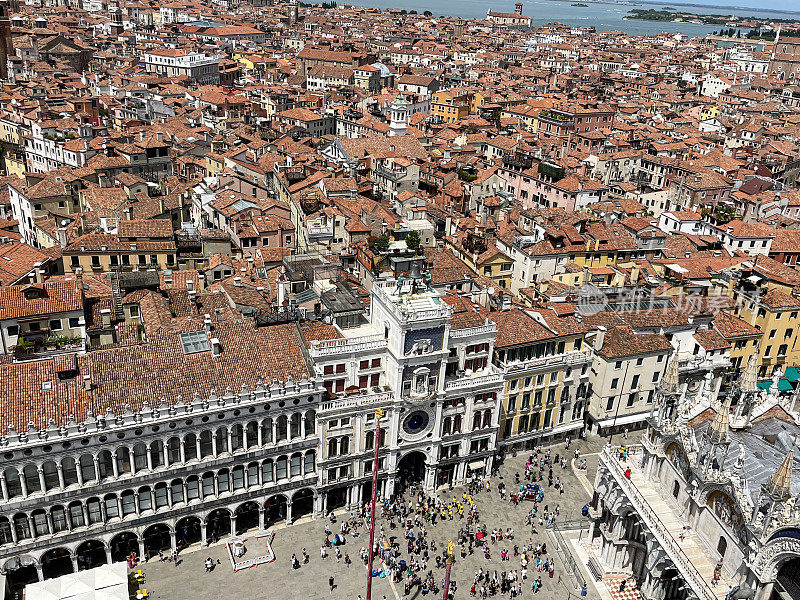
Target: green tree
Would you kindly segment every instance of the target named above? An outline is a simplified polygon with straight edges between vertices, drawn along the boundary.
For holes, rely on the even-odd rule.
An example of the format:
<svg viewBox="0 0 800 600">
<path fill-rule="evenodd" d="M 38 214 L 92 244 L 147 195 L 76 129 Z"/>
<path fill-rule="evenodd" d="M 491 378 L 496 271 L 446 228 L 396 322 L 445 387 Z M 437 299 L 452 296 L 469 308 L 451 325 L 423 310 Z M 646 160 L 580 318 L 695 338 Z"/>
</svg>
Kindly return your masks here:
<svg viewBox="0 0 800 600">
<path fill-rule="evenodd" d="M 433 13 L 429 10 L 425 10 L 427 11 L 424 11 L 423 15 L 427 17 L 432 17 L 433 15 Z"/>
<path fill-rule="evenodd" d="M 389 237 L 384 234 L 380 234 L 375 241 L 375 245 L 379 250 L 384 251 L 388 249 L 389 243 Z"/>
<path fill-rule="evenodd" d="M 406 243 L 408 248 L 415 251 L 415 252 L 419 249 L 420 245 L 420 234 L 416 231 L 411 231 L 406 238 Z"/>
</svg>

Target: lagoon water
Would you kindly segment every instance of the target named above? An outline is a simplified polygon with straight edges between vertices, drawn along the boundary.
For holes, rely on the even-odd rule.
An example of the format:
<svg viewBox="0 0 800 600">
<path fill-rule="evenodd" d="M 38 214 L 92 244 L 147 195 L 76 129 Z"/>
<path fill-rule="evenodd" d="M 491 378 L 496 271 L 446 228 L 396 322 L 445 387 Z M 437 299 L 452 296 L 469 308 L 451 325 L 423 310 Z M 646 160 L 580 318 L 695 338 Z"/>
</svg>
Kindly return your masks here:
<svg viewBox="0 0 800 600">
<path fill-rule="evenodd" d="M 540 26 L 546 23 L 557 21 L 576 26 L 593 26 L 598 30 L 621 30 L 633 35 L 679 32 L 694 37 L 703 36 L 718 30 L 723 26 L 688 23 L 679 23 L 633 20 L 623 19 L 632 8 L 652 9 L 659 10 L 663 7 L 670 7 L 698 14 L 735 14 L 739 16 L 792 19 L 800 19 L 800 12 L 766 11 L 749 8 L 691 7 L 666 1 L 662 4 L 640 4 L 633 0 L 629 4 L 603 3 L 590 0 L 525 0 L 523 12 L 532 18 L 534 25 Z M 419 13 L 429 10 L 436 16 L 443 15 L 467 18 L 485 18 L 487 9 L 503 12 L 514 12 L 514 0 L 488 3 L 484 0 L 340 0 L 340 3 L 348 2 L 357 5 L 384 9 L 393 8 L 415 10 Z M 588 7 L 573 7 L 574 2 L 586 3 Z"/>
</svg>

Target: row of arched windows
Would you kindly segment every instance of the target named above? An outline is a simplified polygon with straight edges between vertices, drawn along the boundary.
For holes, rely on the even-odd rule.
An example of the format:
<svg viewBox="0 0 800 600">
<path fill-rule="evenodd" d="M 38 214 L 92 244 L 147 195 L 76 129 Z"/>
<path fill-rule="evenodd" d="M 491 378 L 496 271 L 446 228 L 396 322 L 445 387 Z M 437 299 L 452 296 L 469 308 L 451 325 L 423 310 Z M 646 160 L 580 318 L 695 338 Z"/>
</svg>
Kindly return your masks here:
<svg viewBox="0 0 800 600">
<path fill-rule="evenodd" d="M 303 414 L 282 415 L 274 419 L 270 417 L 263 420 L 203 431 L 198 436 L 194 433 L 171 437 L 165 443 L 161 440 L 155 440 L 149 443 L 139 442 L 132 447 L 122 446 L 113 451 L 103 449 L 95 455 L 87 453 L 77 457 L 65 456 L 58 462 L 50 460 L 40 464 L 28 464 L 20 471 L 12 466 L 3 471 L 2 497 L 7 499 L 103 480 L 128 474 L 133 474 L 190 461 L 243 451 L 258 447 L 290 441 L 313 434 L 315 426 L 315 412 L 311 410 Z"/>
<path fill-rule="evenodd" d="M 92 497 L 84 501 L 75 501 L 65 505 L 55 505 L 50 510 L 36 509 L 29 514 L 18 513 L 9 518 L 0 515 L 0 544 L 7 544 L 44 535 L 48 535 L 135 515 L 215 497 L 240 490 L 272 484 L 276 482 L 316 473 L 316 458 L 314 449 L 303 453 L 298 452 L 290 455 L 220 470 L 155 484 L 99 497 Z"/>
</svg>

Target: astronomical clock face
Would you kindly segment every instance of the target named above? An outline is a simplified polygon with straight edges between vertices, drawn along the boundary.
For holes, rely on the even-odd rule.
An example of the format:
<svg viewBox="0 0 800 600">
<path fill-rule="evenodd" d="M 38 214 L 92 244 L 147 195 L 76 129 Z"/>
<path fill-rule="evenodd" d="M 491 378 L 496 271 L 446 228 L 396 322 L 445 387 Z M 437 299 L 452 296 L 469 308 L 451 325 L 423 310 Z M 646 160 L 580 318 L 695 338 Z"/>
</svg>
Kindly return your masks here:
<svg viewBox="0 0 800 600">
<path fill-rule="evenodd" d="M 692 379 L 687 384 L 687 392 L 694 394 L 700 390 L 702 382 L 698 379 Z"/>
<path fill-rule="evenodd" d="M 428 426 L 431 420 L 429 414 L 423 410 L 417 410 L 412 412 L 404 418 L 402 426 L 404 433 L 411 435 L 416 435 L 422 433 Z"/>
<path fill-rule="evenodd" d="M 420 439 L 426 435 L 432 426 L 434 419 L 428 411 L 417 408 L 416 407 L 402 417 L 401 422 L 402 437 L 408 441 L 415 441 Z"/>
</svg>

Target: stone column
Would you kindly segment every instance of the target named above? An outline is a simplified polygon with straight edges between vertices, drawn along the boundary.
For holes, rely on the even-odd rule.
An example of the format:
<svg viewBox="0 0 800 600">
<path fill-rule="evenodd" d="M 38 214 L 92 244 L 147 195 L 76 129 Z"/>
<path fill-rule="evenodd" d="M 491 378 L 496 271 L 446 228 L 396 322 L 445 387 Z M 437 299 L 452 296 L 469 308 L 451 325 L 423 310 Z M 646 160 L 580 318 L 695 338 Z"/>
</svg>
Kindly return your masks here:
<svg viewBox="0 0 800 600">
<path fill-rule="evenodd" d="M 118 456 L 116 452 L 112 455 L 112 464 L 113 474 L 116 479 L 117 477 L 118 479 L 119 475 Z"/>
<path fill-rule="evenodd" d="M 249 440 L 248 438 L 247 427 L 243 425 L 242 440 L 243 446 L 243 450 L 246 451 L 249 447 L 249 443 L 248 445 Z"/>
<path fill-rule="evenodd" d="M 87 527 L 89 526 L 88 510 L 86 505 L 85 502 L 82 502 L 81 505 L 84 521 L 84 526 Z"/>
<path fill-rule="evenodd" d="M 186 462 L 185 441 L 182 439 L 180 439 L 179 449 L 180 453 L 180 458 L 182 465 Z"/>
<path fill-rule="evenodd" d="M 19 475 L 19 479 L 21 487 L 22 496 L 24 497 L 28 497 L 28 492 L 26 480 L 24 472 L 20 472 Z"/>
<path fill-rule="evenodd" d="M 140 513 L 139 500 L 139 493 L 138 491 L 134 491 L 134 510 L 137 517 Z"/>
<path fill-rule="evenodd" d="M 235 512 L 232 512 L 230 519 L 230 523 L 231 529 L 230 534 L 232 535 L 236 535 L 236 524 L 237 516 Z"/>
<path fill-rule="evenodd" d="M 40 488 L 43 494 L 47 489 L 43 470 L 43 468 L 39 467 L 37 470 L 40 484 Z"/>
<path fill-rule="evenodd" d="M 59 487 L 62 489 L 66 488 L 62 465 L 59 462 L 57 465 L 57 471 L 59 482 Z M 4 484 L 4 479 L 3 482 Z M 5 489 L 4 492 L 5 494 Z"/>
<path fill-rule="evenodd" d="M 265 510 L 263 506 L 263 505 L 259 507 L 259 522 L 258 520 L 259 525 L 259 529 L 264 529 L 265 525 Z"/>
<path fill-rule="evenodd" d="M 146 450 L 147 467 L 151 472 L 153 469 L 153 465 L 152 454 L 150 449 L 149 446 Z"/>
<path fill-rule="evenodd" d="M 227 429 L 227 450 L 229 454 L 233 453 L 232 433 L 231 428 Z"/>
<path fill-rule="evenodd" d="M 0 471 L 0 488 L 2 491 L 2 496 L 4 499 L 8 499 L 8 491 L 6 478 L 4 473 Z M 60 465 L 59 468 L 60 470 Z"/>
<path fill-rule="evenodd" d="M 95 476 L 95 481 L 99 482 L 101 481 L 99 465 L 99 460 L 97 456 L 93 456 L 92 459 L 93 459 L 93 463 Z"/>
<path fill-rule="evenodd" d="M 78 564 L 77 555 L 75 554 L 71 554 L 71 559 L 73 568 L 73 572 L 77 573 L 78 571 Z"/>
<path fill-rule="evenodd" d="M 767 582 L 760 587 L 757 591 L 755 598 L 755 600 L 769 600 L 772 594 L 774 588 L 775 582 Z"/>
<path fill-rule="evenodd" d="M 257 423 L 257 442 L 259 447 L 263 446 L 263 434 L 262 427 L 261 423 Z"/>
<path fill-rule="evenodd" d="M 213 455 L 215 458 L 218 456 L 217 439 L 215 432 L 211 432 L 212 447 L 212 451 Z"/>
<path fill-rule="evenodd" d="M 196 454 L 197 460 L 200 460 L 201 456 L 201 451 L 200 436 L 198 435 L 197 434 L 195 438 L 196 442 Z"/>
<path fill-rule="evenodd" d="M 286 526 L 291 525 L 292 521 L 292 502 L 291 500 L 287 500 L 287 509 Z"/>
<path fill-rule="evenodd" d="M 203 546 L 206 546 L 208 542 L 207 541 L 207 525 L 205 522 L 201 522 L 201 542 Z"/>
<path fill-rule="evenodd" d="M 105 546 L 106 560 L 107 564 L 111 564 L 112 563 L 112 559 L 111 550 L 110 546 Z"/>
<path fill-rule="evenodd" d="M 84 483 L 81 465 L 79 460 L 75 462 L 76 466 L 76 471 L 77 481 L 79 486 L 82 486 Z"/>
<path fill-rule="evenodd" d="M 140 536 L 138 539 L 139 550 L 139 554 L 138 558 L 140 562 L 145 560 L 145 548 L 144 541 Z"/>
<path fill-rule="evenodd" d="M 37 576 L 39 581 L 43 581 L 44 580 L 42 568 L 43 570 L 43 568 L 40 561 L 37 561 L 35 565 L 36 570 L 37 572 Z"/>
<path fill-rule="evenodd" d="M 48 527 L 50 534 L 51 534 L 55 533 L 52 516 L 51 512 L 48 511 L 44 514 L 46 514 L 46 519 L 48 526 Z"/>
<path fill-rule="evenodd" d="M 173 552 L 176 550 L 177 546 L 176 533 L 174 529 L 170 529 L 170 535 L 171 549 Z"/>
</svg>

